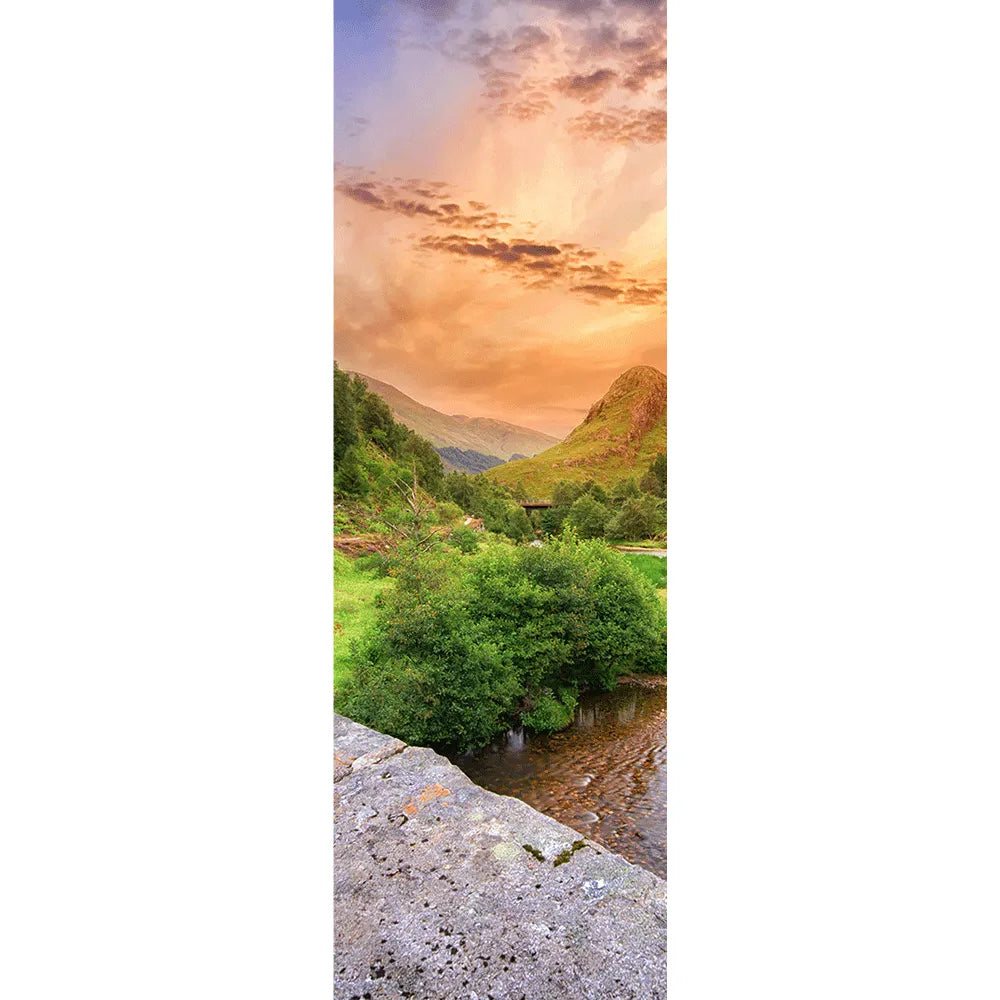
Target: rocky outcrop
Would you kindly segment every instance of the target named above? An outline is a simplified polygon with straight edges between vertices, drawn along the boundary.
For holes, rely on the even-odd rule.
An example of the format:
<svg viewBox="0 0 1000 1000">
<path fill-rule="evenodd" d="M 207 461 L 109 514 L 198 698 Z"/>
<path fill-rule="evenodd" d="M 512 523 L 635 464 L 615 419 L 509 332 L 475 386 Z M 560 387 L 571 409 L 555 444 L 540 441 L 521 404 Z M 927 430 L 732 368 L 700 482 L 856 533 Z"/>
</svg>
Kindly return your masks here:
<svg viewBox="0 0 1000 1000">
<path fill-rule="evenodd" d="M 428 749 L 414 747 L 335 715 L 335 908 L 335 1000 L 637 1000 L 660 1000 L 666 996 L 666 885 L 663 880 L 515 799 L 494 794 L 475 785 L 447 759 Z"/>
</svg>

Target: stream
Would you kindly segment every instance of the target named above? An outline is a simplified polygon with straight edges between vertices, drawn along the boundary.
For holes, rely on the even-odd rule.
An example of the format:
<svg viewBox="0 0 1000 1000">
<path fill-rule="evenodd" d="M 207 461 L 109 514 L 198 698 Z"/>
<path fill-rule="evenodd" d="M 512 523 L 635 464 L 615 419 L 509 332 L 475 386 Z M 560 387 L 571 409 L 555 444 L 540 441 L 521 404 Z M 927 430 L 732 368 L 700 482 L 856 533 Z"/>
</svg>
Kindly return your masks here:
<svg viewBox="0 0 1000 1000">
<path fill-rule="evenodd" d="M 572 723 L 566 730 L 550 735 L 533 734 L 521 728 L 511 730 L 484 749 L 450 758 L 472 781 L 496 793 L 513 796 L 637 864 L 666 878 L 666 677 L 641 676 L 622 680 L 614 691 L 582 694 Z"/>
</svg>

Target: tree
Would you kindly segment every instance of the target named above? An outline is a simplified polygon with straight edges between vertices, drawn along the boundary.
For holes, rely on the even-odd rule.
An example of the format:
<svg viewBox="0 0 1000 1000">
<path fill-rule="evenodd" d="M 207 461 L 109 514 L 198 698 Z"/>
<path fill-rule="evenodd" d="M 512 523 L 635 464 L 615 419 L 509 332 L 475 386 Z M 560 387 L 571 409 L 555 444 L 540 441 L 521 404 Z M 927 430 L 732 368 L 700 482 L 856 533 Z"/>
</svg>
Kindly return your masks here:
<svg viewBox="0 0 1000 1000">
<path fill-rule="evenodd" d="M 588 479 L 581 487 L 578 495 L 581 496 L 587 494 L 591 495 L 597 502 L 606 505 L 609 499 L 608 495 L 604 489 L 592 479 Z"/>
<path fill-rule="evenodd" d="M 667 494 L 667 457 L 665 452 L 658 454 L 650 465 L 648 470 L 643 477 L 640 483 L 642 491 L 661 498 L 665 498 Z"/>
<path fill-rule="evenodd" d="M 388 526 L 402 539 L 409 544 L 409 548 L 414 552 L 425 550 L 440 537 L 436 527 L 436 516 L 433 503 L 419 488 L 417 473 L 414 465 L 412 487 L 401 481 L 395 484 L 404 501 L 404 505 L 401 510 L 386 512 L 383 518 Z"/>
<path fill-rule="evenodd" d="M 609 512 L 607 507 L 596 500 L 589 494 L 585 494 L 573 503 L 566 518 L 567 522 L 573 526 L 580 537 L 586 539 L 603 537 L 606 523 L 609 517 Z"/>
<path fill-rule="evenodd" d="M 659 504 L 656 498 L 648 494 L 643 494 L 637 497 L 631 497 L 625 500 L 619 512 L 607 523 L 605 534 L 608 539 L 617 540 L 640 540 L 648 538 L 655 534 L 659 526 Z"/>
<path fill-rule="evenodd" d="M 355 398 L 352 388 L 350 377 L 334 362 L 334 464 L 342 460 L 347 449 L 358 443 L 358 433 Z"/>
<path fill-rule="evenodd" d="M 471 513 L 473 505 L 475 491 L 470 477 L 462 473 L 450 471 L 444 479 L 443 487 L 446 495 L 465 512 Z"/>
<path fill-rule="evenodd" d="M 521 506 L 509 508 L 505 520 L 504 533 L 514 540 L 521 541 L 533 534 L 533 528 L 527 514 Z"/>
<path fill-rule="evenodd" d="M 334 466 L 334 489 L 336 494 L 349 497 L 364 497 L 369 491 L 369 483 L 359 459 L 358 448 L 352 444 L 346 449 L 338 462 Z"/>
<path fill-rule="evenodd" d="M 555 486 L 552 493 L 552 503 L 554 507 L 568 507 L 581 495 L 581 491 L 578 485 L 561 479 Z"/>
<path fill-rule="evenodd" d="M 561 529 L 568 512 L 566 507 L 553 507 L 542 510 L 540 524 L 543 531 L 548 535 L 555 535 L 559 533 Z"/>
<path fill-rule="evenodd" d="M 616 505 L 621 505 L 626 499 L 638 497 L 640 493 L 639 489 L 633 477 L 618 482 L 612 489 L 611 498 Z"/>
</svg>

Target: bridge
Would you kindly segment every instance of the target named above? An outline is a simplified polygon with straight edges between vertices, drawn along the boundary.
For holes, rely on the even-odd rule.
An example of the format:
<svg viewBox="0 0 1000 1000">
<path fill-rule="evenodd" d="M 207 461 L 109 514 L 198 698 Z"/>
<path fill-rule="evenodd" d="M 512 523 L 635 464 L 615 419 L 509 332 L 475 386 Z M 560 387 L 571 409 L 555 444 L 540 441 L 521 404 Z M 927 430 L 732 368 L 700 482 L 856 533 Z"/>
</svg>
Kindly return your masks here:
<svg viewBox="0 0 1000 1000">
<path fill-rule="evenodd" d="M 553 506 L 551 502 L 530 501 L 526 501 L 519 504 L 525 511 L 537 510 L 550 508 Z"/>
</svg>

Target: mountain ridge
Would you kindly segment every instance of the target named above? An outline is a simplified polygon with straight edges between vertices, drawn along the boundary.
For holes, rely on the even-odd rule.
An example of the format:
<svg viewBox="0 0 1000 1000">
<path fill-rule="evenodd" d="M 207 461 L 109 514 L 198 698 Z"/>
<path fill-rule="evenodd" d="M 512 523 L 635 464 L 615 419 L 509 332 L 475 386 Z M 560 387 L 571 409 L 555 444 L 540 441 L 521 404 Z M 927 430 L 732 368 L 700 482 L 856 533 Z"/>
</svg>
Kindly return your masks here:
<svg viewBox="0 0 1000 1000">
<path fill-rule="evenodd" d="M 578 482 L 592 479 L 605 487 L 632 476 L 639 476 L 658 453 L 666 451 L 666 411 L 667 395 L 666 374 L 650 366 L 640 365 L 628 369 L 616 378 L 604 395 L 592 405 L 583 421 L 561 442 L 529 458 L 510 462 L 486 471 L 486 476 L 511 486 L 521 483 L 537 500 L 549 497 L 553 486 L 561 479 Z"/>
<path fill-rule="evenodd" d="M 358 376 L 367 383 L 369 390 L 377 394 L 387 403 L 395 418 L 431 442 L 436 449 L 447 448 L 476 452 L 484 458 L 496 458 L 503 462 L 519 452 L 530 457 L 558 443 L 558 438 L 533 429 L 493 418 L 446 414 L 415 400 L 394 386 L 363 373 L 351 371 L 347 374 Z"/>
</svg>

